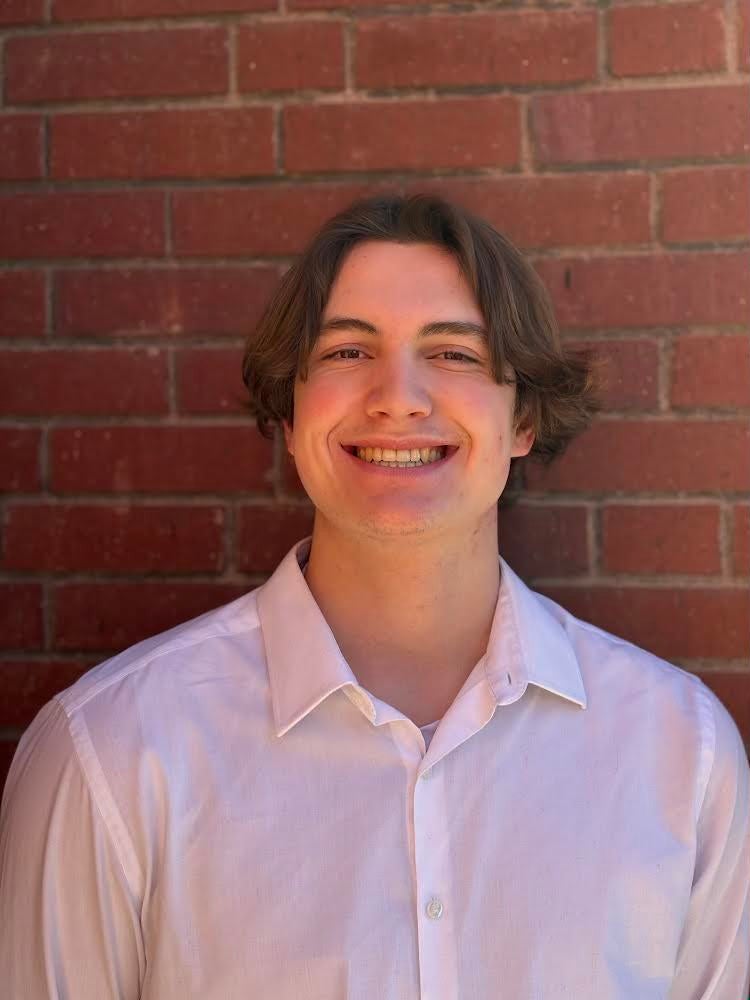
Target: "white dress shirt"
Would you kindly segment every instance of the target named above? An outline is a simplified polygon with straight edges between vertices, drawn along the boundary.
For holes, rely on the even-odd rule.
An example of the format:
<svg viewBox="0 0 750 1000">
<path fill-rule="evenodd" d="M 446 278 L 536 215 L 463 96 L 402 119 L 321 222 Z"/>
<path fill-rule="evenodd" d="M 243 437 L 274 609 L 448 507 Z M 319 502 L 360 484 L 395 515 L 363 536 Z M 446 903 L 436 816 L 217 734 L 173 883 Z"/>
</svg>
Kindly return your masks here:
<svg viewBox="0 0 750 1000">
<path fill-rule="evenodd" d="M 0 821 L 0 988 L 10 1000 L 135 1000 L 636 1000 L 745 1000 L 749 979 L 750 775 L 738 729 L 718 699 L 694 676 L 574 616 L 526 586 L 501 558 L 501 585 L 488 647 L 434 732 L 428 748 L 418 725 L 359 686 L 302 576 L 310 538 L 293 547 L 267 583 L 236 601 L 143 643 L 96 667 L 42 708 L 20 742 L 5 790 Z"/>
</svg>

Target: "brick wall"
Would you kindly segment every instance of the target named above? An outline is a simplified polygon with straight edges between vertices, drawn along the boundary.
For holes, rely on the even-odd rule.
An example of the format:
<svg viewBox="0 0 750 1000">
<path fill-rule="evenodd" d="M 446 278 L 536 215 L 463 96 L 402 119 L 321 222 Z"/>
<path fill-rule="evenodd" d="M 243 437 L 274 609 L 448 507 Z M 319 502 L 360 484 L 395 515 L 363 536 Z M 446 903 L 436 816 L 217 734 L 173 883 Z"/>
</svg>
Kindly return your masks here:
<svg viewBox="0 0 750 1000">
<path fill-rule="evenodd" d="M 738 0 L 627 2 L 402 4 L 337 0 L 6 0 L 0 7 L 0 346 L 0 486 L 3 490 L 0 585 L 0 780 L 19 734 L 43 702 L 108 653 L 234 597 L 263 580 L 294 541 L 310 530 L 310 508 L 280 446 L 262 440 L 244 414 L 239 367 L 242 340 L 285 266 L 318 224 L 357 195 L 383 187 L 437 189 L 485 215 L 527 250 L 551 289 L 566 338 L 596 343 L 608 361 L 607 410 L 555 468 L 526 470 L 524 488 L 501 514 L 501 551 L 528 581 L 578 614 L 700 674 L 718 691 L 750 739 L 750 435 L 748 81 L 750 74 L 748 4 Z"/>
</svg>

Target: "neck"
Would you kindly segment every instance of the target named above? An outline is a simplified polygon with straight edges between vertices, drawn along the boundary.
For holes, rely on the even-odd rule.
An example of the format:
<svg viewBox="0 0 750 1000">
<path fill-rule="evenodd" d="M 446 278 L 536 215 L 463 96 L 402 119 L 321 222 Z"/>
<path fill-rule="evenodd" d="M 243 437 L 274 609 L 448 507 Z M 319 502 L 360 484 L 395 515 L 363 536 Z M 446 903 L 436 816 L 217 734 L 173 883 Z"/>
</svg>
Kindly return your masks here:
<svg viewBox="0 0 750 1000">
<path fill-rule="evenodd" d="M 500 584 L 496 511 L 468 536 L 429 538 L 423 536 L 377 537 L 343 535 L 317 513 L 306 574 L 307 583 L 359 683 L 377 697 L 395 707 L 421 726 L 442 717 L 487 647 Z"/>
</svg>

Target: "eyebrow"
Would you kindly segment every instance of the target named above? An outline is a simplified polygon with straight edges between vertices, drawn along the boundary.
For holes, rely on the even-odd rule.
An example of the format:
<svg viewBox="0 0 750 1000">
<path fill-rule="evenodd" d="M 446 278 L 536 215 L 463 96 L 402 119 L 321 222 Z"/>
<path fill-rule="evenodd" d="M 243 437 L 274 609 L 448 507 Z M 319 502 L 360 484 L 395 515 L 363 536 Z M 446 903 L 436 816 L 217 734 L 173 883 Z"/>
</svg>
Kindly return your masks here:
<svg viewBox="0 0 750 1000">
<path fill-rule="evenodd" d="M 482 325 L 467 321 L 448 321 L 436 321 L 423 325 L 418 332 L 418 338 L 424 338 L 441 335 L 452 335 L 473 337 L 487 344 L 489 339 L 486 329 Z M 380 332 L 377 327 L 366 321 L 352 317 L 333 317 L 323 322 L 320 333 L 321 337 L 339 330 L 351 329 L 371 335 L 378 336 Z"/>
</svg>

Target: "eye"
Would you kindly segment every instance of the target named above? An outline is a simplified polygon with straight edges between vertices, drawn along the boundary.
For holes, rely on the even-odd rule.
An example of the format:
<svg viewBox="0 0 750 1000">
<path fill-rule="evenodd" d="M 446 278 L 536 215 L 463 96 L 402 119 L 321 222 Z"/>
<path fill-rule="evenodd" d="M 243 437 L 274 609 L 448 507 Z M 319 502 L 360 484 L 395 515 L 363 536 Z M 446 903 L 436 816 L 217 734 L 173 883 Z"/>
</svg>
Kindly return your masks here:
<svg viewBox="0 0 750 1000">
<path fill-rule="evenodd" d="M 321 360 L 327 360 L 336 358 L 338 356 L 346 354 L 350 355 L 355 354 L 360 354 L 364 353 L 360 349 L 352 348 L 340 348 L 321 357 Z M 342 358 L 342 360 L 359 360 L 356 358 Z"/>
<path fill-rule="evenodd" d="M 453 356 L 447 359 L 450 360 L 462 359 L 463 362 L 467 362 L 478 364 L 482 364 L 479 359 L 459 351 L 447 350 L 439 352 L 439 356 L 444 356 L 449 355 Z"/>
</svg>

